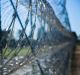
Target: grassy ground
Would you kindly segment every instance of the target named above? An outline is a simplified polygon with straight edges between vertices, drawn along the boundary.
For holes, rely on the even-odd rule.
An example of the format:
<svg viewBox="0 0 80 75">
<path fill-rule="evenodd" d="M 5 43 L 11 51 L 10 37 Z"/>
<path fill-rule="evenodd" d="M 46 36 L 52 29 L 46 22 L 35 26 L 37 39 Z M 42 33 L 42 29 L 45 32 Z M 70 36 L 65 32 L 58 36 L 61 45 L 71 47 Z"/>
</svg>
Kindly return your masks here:
<svg viewBox="0 0 80 75">
<path fill-rule="evenodd" d="M 13 56 L 22 56 L 29 55 L 31 53 L 31 49 L 27 47 L 28 48 L 21 48 L 23 49 L 19 48 L 13 49 L 8 48 L 3 50 L 3 56 L 7 58 L 11 58 Z"/>
</svg>

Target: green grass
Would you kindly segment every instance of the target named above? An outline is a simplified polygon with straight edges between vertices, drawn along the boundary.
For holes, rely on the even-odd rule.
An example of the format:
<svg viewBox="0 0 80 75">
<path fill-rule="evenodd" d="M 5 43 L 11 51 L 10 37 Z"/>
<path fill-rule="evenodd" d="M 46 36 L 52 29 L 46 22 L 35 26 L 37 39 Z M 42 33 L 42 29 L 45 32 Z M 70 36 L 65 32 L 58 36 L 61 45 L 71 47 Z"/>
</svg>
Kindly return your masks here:
<svg viewBox="0 0 80 75">
<path fill-rule="evenodd" d="M 16 56 L 23 56 L 31 54 L 31 50 L 28 46 L 27 48 L 22 48 L 19 53 L 18 50 L 19 52 L 19 48 L 17 48 L 12 50 L 9 48 L 7 48 L 6 53 L 4 48 L 3 52 L 4 55 L 3 56 L 7 58 L 11 58 L 13 55 Z M 5 55 L 4 53 L 5 51 Z"/>
</svg>

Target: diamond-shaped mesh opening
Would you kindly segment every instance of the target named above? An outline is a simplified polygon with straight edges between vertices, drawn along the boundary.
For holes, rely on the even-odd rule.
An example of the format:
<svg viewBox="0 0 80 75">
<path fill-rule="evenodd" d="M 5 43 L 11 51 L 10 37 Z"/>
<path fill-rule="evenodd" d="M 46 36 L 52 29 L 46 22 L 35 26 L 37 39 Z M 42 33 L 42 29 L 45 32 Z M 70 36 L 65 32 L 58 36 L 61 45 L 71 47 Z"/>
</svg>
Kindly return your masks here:
<svg viewBox="0 0 80 75">
<path fill-rule="evenodd" d="M 1 60 L 0 67 L 0 73 L 3 75 L 8 75 L 10 74 L 15 75 L 19 74 L 17 75 L 65 75 L 65 73 L 69 70 L 68 68 L 71 56 L 71 51 L 72 51 L 75 39 L 69 30 L 68 31 L 65 25 L 62 25 L 62 24 L 56 16 L 54 11 L 53 10 L 53 9 L 49 2 L 45 0 L 1 0 L 0 3 L 1 7 L 0 5 L 1 11 L 0 10 L 1 16 L 1 28 L 2 26 L 0 33 L 1 31 L 0 44 L 0 62 Z M 67 19 L 66 21 L 68 21 L 68 16 Z M 53 1 L 55 2 L 57 0 Z M 66 23 L 69 24 L 69 23 L 70 22 Z M 69 29 L 69 27 L 67 25 L 68 28 Z"/>
</svg>

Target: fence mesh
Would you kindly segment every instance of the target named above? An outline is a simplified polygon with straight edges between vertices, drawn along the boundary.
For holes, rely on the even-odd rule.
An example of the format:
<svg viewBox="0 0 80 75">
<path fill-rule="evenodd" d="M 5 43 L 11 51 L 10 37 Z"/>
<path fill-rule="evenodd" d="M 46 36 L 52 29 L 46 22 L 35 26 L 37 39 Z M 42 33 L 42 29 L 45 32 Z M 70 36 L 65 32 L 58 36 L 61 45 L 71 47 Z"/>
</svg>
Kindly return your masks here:
<svg viewBox="0 0 80 75">
<path fill-rule="evenodd" d="M 1 75 L 23 75 L 69 75 L 70 73 L 70 66 L 72 53 L 75 43 L 76 39 L 74 35 L 71 32 L 71 30 L 65 4 L 66 4 L 65 0 L 49 0 L 51 1 L 45 0 L 0 0 L 0 25 L 1 27 L 0 32 L 0 71 Z"/>
</svg>

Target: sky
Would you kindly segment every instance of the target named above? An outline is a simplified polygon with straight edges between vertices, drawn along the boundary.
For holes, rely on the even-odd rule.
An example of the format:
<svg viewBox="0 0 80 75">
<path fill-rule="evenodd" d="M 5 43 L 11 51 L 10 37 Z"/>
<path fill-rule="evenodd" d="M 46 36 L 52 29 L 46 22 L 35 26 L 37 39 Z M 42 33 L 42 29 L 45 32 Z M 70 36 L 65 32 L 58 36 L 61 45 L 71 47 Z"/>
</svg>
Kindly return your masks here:
<svg viewBox="0 0 80 75">
<path fill-rule="evenodd" d="M 69 18 L 72 31 L 74 31 L 78 34 L 76 35 L 80 35 L 80 0 L 67 0 L 67 5 L 66 6 Z"/>
<path fill-rule="evenodd" d="M 80 5 L 80 0 L 66 0 L 67 1 L 66 8 L 67 8 L 68 16 L 69 16 L 70 23 L 72 31 L 75 31 L 77 33 L 78 36 L 80 34 L 80 7 L 79 6 Z M 24 13 L 24 15 L 21 15 L 21 18 L 23 20 L 23 17 L 28 14 L 25 14 L 26 11 L 25 11 L 25 9 L 23 8 L 23 6 L 20 5 L 20 9 L 19 10 L 20 12 L 19 13 L 22 13 L 22 11 L 20 11 L 21 10 L 25 11 Z M 3 12 L 5 12 L 4 14 L 9 12 L 8 11 L 10 12 L 11 10 L 10 9 L 12 9 L 10 8 L 10 9 L 8 8 L 8 10 Z M 6 19 L 4 20 L 5 22 L 3 23 L 8 24 L 6 22 L 9 22 L 7 21 L 8 19 L 7 20 Z M 18 23 L 16 21 L 17 25 L 16 25 L 16 31 L 19 27 L 17 27 Z M 6 14 L 9 15 L 9 16 L 13 14 Z M 2 0 L 2 1 L 7 1 L 7 0 Z M 50 0 L 50 1 L 53 1 L 53 0 Z M 10 20 L 10 17 L 9 20 Z M 6 27 L 7 25 L 5 26 Z M 5 17 L 3 16 L 3 17 Z M 22 16 L 24 16 L 22 17 Z M 26 19 L 26 17 L 25 18 Z M 2 7 L 3 7 L 3 6 Z M 24 10 L 23 9 L 24 9 Z M 6 20 L 6 21 L 5 21 Z M 24 22 L 24 21 L 23 21 Z"/>
<path fill-rule="evenodd" d="M 71 31 L 72 31 L 76 32 L 79 37 L 80 33 L 80 0 L 66 0 L 66 8 L 68 13 L 69 21 L 70 21 Z M 55 12 L 55 13 L 61 22 L 63 20 L 61 18 L 64 18 L 62 16 L 60 17 L 58 14 L 58 12 L 60 12 L 59 8 L 60 10 L 59 6 L 55 6 L 57 5 L 54 3 L 56 0 L 47 0 L 51 5 Z M 59 0 L 56 2 L 63 1 L 64 3 L 65 0 Z M 57 9 L 55 8 L 57 7 Z M 63 23 L 63 25 L 64 25 L 64 24 Z"/>
</svg>

